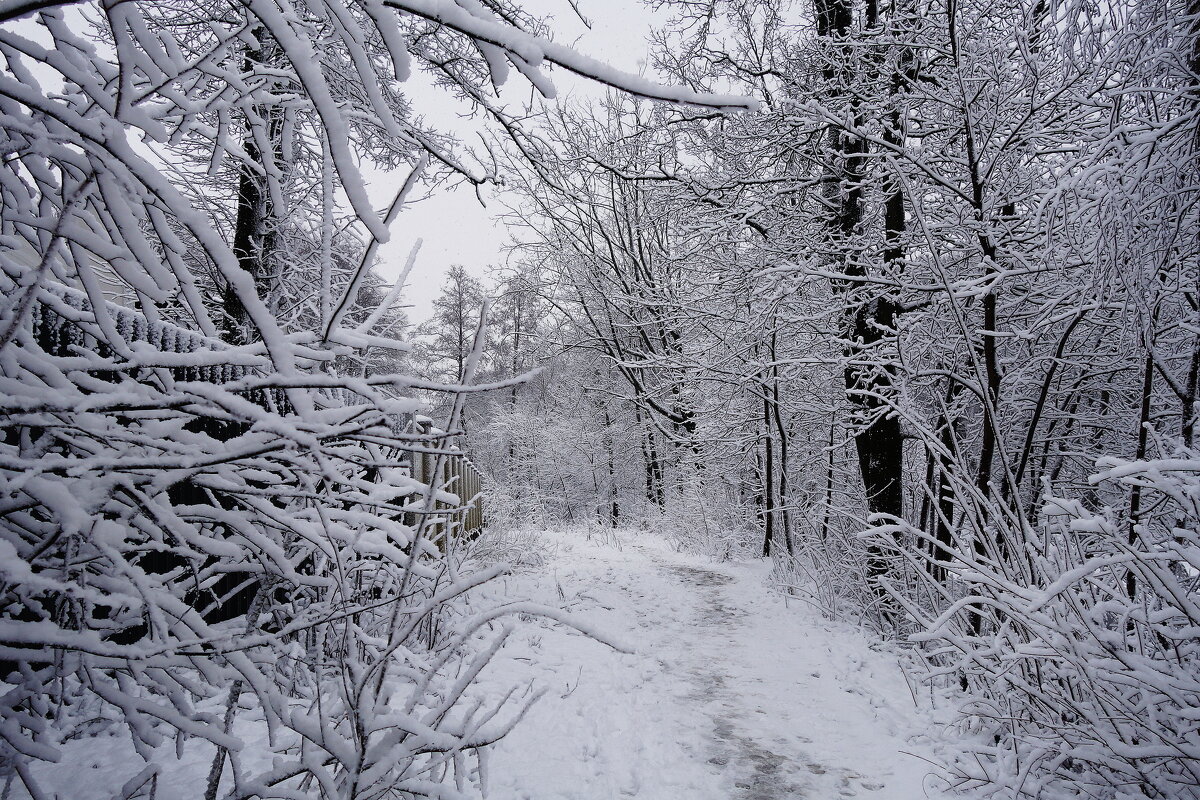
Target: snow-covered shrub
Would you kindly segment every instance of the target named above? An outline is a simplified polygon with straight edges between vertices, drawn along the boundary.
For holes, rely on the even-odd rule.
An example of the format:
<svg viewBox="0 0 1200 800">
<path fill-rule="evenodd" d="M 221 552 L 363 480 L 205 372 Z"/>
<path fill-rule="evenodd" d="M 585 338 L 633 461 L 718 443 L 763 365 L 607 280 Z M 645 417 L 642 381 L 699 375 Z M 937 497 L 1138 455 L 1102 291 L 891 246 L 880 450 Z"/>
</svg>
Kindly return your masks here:
<svg viewBox="0 0 1200 800">
<path fill-rule="evenodd" d="M 814 536 L 802 527 L 795 539 L 794 552 L 790 555 L 785 552 L 776 552 L 773 557 L 772 582 L 786 593 L 801 597 L 830 616 L 842 619 L 854 619 L 877 631 L 880 626 L 878 596 L 871 590 L 866 571 L 867 551 L 862 541 L 854 535 L 851 521 L 838 519 L 827 523 L 824 537 Z"/>
<path fill-rule="evenodd" d="M 502 525 L 489 525 L 476 537 L 466 545 L 466 555 L 477 563 L 484 564 L 504 563 L 515 569 L 525 569 L 538 567 L 545 563 L 547 557 L 545 540 L 540 534 L 547 527 L 533 520 L 526 527 L 518 527 Z"/>
<path fill-rule="evenodd" d="M 0 476 L 0 623 L 5 686 L 0 702 L 6 766 L 35 798 L 42 795 L 33 761 L 57 761 L 72 742 L 121 726 L 148 768 L 169 772 L 172 759 L 206 741 L 219 748 L 213 781 L 228 753 L 230 772 L 221 796 L 295 797 L 304 785 L 321 797 L 372 797 L 385 790 L 427 793 L 444 779 L 462 784 L 476 775 L 463 758 L 507 730 L 495 715 L 505 699 L 459 707 L 465 690 L 490 651 L 471 658 L 461 648 L 471 630 L 434 637 L 444 605 L 501 570 L 455 575 L 423 535 L 424 488 L 392 471 L 363 469 L 392 459 L 379 443 L 401 446 L 383 407 L 397 413 L 405 407 L 362 386 L 359 404 L 334 402 L 319 392 L 271 389 L 255 403 L 247 391 L 280 381 L 268 356 L 212 343 L 187 353 L 162 352 L 133 341 L 124 360 L 97 355 L 102 313 L 126 319 L 131 313 L 108 305 L 94 312 L 71 291 L 42 289 L 32 309 L 41 324 L 16 326 L 0 361 L 4 422 Z M 225 360 L 240 364 L 228 383 L 179 379 L 205 364 Z M 247 743 L 263 740 L 277 758 L 267 771 L 241 764 Z M 5 296 L 16 294 L 17 276 L 0 275 Z M 300 417 L 292 410 L 303 403 L 329 405 Z M 176 329 L 173 340 L 196 336 Z M 247 705 L 254 721 L 241 724 Z"/>
<path fill-rule="evenodd" d="M 532 525 L 585 524 L 592 519 L 608 524 L 623 524 L 640 516 L 644 499 L 639 474 L 628 468 L 635 457 L 628 438 L 607 428 L 591 402 L 559 397 L 551 408 L 511 407 L 498 401 L 470 436 L 471 451 L 480 466 L 489 472 L 495 491 L 489 495 L 489 520 L 504 526 L 520 527 Z M 566 394 L 560 389 L 545 394 Z"/>
<path fill-rule="evenodd" d="M 475 655 L 464 644 L 484 621 L 447 632 L 442 614 L 448 603 L 501 568 L 467 574 L 429 545 L 427 530 L 433 492 L 402 475 L 412 448 L 442 453 L 446 440 L 410 435 L 396 422 L 415 409 L 404 375 L 368 374 L 365 352 L 406 349 L 374 327 L 388 309 L 357 307 L 357 290 L 391 219 L 377 216 L 357 173 L 355 146 L 416 163 L 406 190 L 423 170 L 394 91 L 409 62 L 396 13 L 368 3 L 184 3 L 87 7 L 96 24 L 53 4 L 10 10 L 0 23 L 0 134 L 6 155 L 0 171 L 0 758 L 5 779 L 33 798 L 46 797 L 55 769 L 97 735 L 122 731 L 131 751 L 115 784 L 87 787 L 104 796 L 129 796 L 165 776 L 195 797 L 451 797 L 484 774 L 468 757 L 507 729 L 497 714 L 506 699 L 461 701 L 490 650 Z M 334 258 L 334 206 L 346 197 L 367 240 L 359 258 Z M 310 299 L 305 313 L 277 314 L 280 281 Z M 209 755 L 209 776 L 174 773 L 195 760 L 195 747 Z M 312 241 L 298 242 L 297 221 L 316 211 Z"/>
<path fill-rule="evenodd" d="M 1200 602 L 1200 451 L 1160 439 L 1158 458 L 1141 460 L 1103 459 L 1091 482 L 1114 503 L 1097 510 L 1074 498 L 1046 496 L 1039 526 L 1003 531 L 1010 542 L 1023 541 L 1023 551 L 1002 560 L 968 546 L 955 548 L 946 565 L 952 574 L 936 603 L 917 592 L 894 585 L 895 596 L 922 628 L 910 638 L 920 643 L 931 672 L 962 683 L 975 698 L 960 710 L 979 744 L 972 760 L 954 765 L 962 778 L 1002 796 L 1048 797 L 1082 790 L 1097 798 L 1200 797 Z M 1129 494 L 1137 492 L 1142 513 L 1130 518 Z M 875 532 L 903 536 L 902 526 L 884 526 Z"/>
<path fill-rule="evenodd" d="M 668 492 L 665 505 L 662 509 L 648 508 L 644 524 L 658 531 L 677 550 L 699 554 L 721 561 L 760 556 L 762 534 L 754 525 L 753 514 L 739 503 L 727 484 L 719 479 L 697 474 L 673 491 Z"/>
</svg>

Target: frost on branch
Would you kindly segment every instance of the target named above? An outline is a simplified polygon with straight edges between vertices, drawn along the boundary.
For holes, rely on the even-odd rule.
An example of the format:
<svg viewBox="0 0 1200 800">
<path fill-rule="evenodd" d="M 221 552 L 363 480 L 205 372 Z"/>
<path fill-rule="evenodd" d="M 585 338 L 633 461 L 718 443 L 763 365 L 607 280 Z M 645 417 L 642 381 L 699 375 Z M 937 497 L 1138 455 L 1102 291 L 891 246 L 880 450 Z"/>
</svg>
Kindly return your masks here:
<svg viewBox="0 0 1200 800">
<path fill-rule="evenodd" d="M 143 792 L 195 747 L 211 762 L 203 797 L 298 797 L 455 796 L 484 774 L 473 756 L 503 734 L 519 714 L 504 697 L 467 699 L 473 678 L 504 637 L 472 652 L 474 629 L 444 634 L 446 604 L 499 571 L 456 572 L 430 539 L 430 489 L 405 476 L 414 446 L 438 455 L 447 448 L 403 424 L 415 408 L 406 376 L 378 370 L 379 354 L 406 349 L 359 298 L 371 250 L 334 218 L 343 201 L 372 242 L 388 236 L 357 175 L 357 158 L 412 163 L 437 144 L 412 124 L 398 83 L 410 70 L 407 31 L 420 22 L 375 3 L 184 3 L 45 8 L 0 27 L 0 132 L 6 157 L 0 169 L 0 409 L 4 422 L 0 438 L 0 741 L 7 780 L 32 797 L 46 797 L 43 765 L 63 760 L 75 739 L 120 732 L 136 755 L 121 783 L 104 789 L 121 797 Z M 248 743 L 265 743 L 275 758 L 267 765 L 243 758 Z"/>
<path fill-rule="evenodd" d="M 406 375 L 395 300 L 369 271 L 378 245 L 429 163 L 479 182 L 490 178 L 457 153 L 454 138 L 422 127 L 401 87 L 415 67 L 432 72 L 440 88 L 482 104 L 512 66 L 548 97 L 553 90 L 540 65 L 546 61 L 632 91 L 708 107 L 745 106 L 745 100 L 670 90 L 607 69 L 534 35 L 535 21 L 500 2 L 267 2 L 263 0 L 134 2 L 8 5 L 0 17 L 0 416 L 0 753 L 7 781 L 34 798 L 49 796 L 40 778 L 80 739 L 122 730 L 136 756 L 112 796 L 144 795 L 195 747 L 210 761 L 203 797 L 456 797 L 487 780 L 482 754 L 521 715 L 507 697 L 470 698 L 472 681 L 505 637 L 477 642 L 496 614 L 447 632 L 448 605 L 500 569 L 468 573 L 451 559 L 455 486 L 424 486 L 411 474 L 414 451 L 435 462 L 421 474 L 440 475 L 451 442 L 413 426 L 414 386 L 456 394 L 462 385 L 426 385 Z M 357 170 L 361 160 L 410 172 L 387 214 L 377 214 Z M 270 764 L 246 757 L 249 743 L 270 749 Z M 460 398 L 452 403 L 446 431 L 459 430 Z M 479 352 L 458 380 L 470 381 Z"/>
</svg>

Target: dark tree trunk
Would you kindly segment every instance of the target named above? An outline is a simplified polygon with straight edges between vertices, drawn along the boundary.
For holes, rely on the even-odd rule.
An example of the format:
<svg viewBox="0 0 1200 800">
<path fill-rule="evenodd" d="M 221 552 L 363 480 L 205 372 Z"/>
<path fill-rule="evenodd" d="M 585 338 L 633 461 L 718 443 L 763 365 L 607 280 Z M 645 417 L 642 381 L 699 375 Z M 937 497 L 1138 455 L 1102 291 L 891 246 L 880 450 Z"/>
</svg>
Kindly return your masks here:
<svg viewBox="0 0 1200 800">
<path fill-rule="evenodd" d="M 1153 355 L 1154 343 L 1152 339 L 1147 345 L 1147 352 L 1144 365 L 1136 441 L 1135 460 L 1141 461 L 1146 456 L 1153 389 L 1154 362 Z M 1135 482 L 1131 490 L 1127 541 L 1131 549 L 1138 540 L 1137 527 L 1141 520 L 1142 512 L 1141 499 L 1141 487 Z M 1137 583 L 1133 569 L 1126 572 L 1126 591 L 1130 599 L 1136 599 Z"/>
<path fill-rule="evenodd" d="M 828 540 L 834 485 L 834 448 L 836 423 L 831 423 L 828 447 L 826 471 L 826 478 L 823 513 L 820 529 L 820 538 L 822 542 Z"/>
<path fill-rule="evenodd" d="M 610 526 L 614 528 L 618 526 L 620 515 L 620 509 L 617 489 L 614 448 L 614 442 L 612 432 L 612 424 L 608 408 L 604 408 L 604 422 L 607 435 L 607 465 L 609 498 L 610 498 L 609 508 Z"/>
<path fill-rule="evenodd" d="M 248 131 L 242 145 L 248 159 L 239 165 L 238 190 L 232 248 L 240 267 L 253 278 L 260 299 L 269 302 L 277 288 L 278 276 L 274 274 L 278 237 L 276 232 L 279 220 L 286 214 L 286 209 L 276 208 L 268 187 L 268 174 L 281 175 L 284 165 L 284 122 L 282 109 L 276 106 L 258 106 L 254 112 L 266 120 L 267 151 Z M 253 326 L 242 300 L 232 288 L 226 288 L 223 299 L 226 321 L 226 338 L 237 345 L 255 341 Z M 278 60 L 278 45 L 265 29 L 259 28 L 253 32 L 260 47 L 246 50 L 243 67 L 248 74 L 261 71 Z"/>
<path fill-rule="evenodd" d="M 771 554 L 774 536 L 775 514 L 775 502 L 774 447 L 770 430 L 771 424 L 770 403 L 764 386 L 762 402 L 763 410 L 763 434 L 761 438 L 763 445 L 764 456 L 763 460 L 764 466 L 762 486 L 764 502 L 763 510 L 764 524 L 763 556 L 768 558 Z"/>
<path fill-rule="evenodd" d="M 783 422 L 781 407 L 780 384 L 777 354 L 777 333 L 773 328 L 771 338 L 771 369 L 772 381 L 770 389 L 770 406 L 771 414 L 767 424 L 773 421 L 779 443 L 778 486 L 778 504 L 780 508 L 780 527 L 785 548 L 789 556 L 794 554 L 794 549 L 790 526 L 788 466 L 789 462 L 788 444 L 789 440 L 787 429 Z"/>
<path fill-rule="evenodd" d="M 958 452 L 950 415 L 951 411 L 961 386 L 955 382 L 949 382 L 937 424 L 938 446 L 928 448 L 929 469 L 927 474 L 926 499 L 929 509 L 928 518 L 923 529 L 927 532 L 932 532 L 933 540 L 930 547 L 931 559 L 928 566 L 929 573 L 938 583 L 944 583 L 947 576 L 946 564 L 952 560 L 952 548 L 953 494 L 949 481 L 951 466 L 950 459 Z"/>
<path fill-rule="evenodd" d="M 641 449 L 643 457 L 645 478 L 645 491 L 647 500 L 660 508 L 665 507 L 665 495 L 662 464 L 659 455 L 653 429 L 645 423 L 641 407 L 634 403 L 635 420 L 639 431 Z"/>
<path fill-rule="evenodd" d="M 875 363 L 875 353 L 896 324 L 896 306 L 890 297 L 867 297 L 862 283 L 867 267 L 852 249 L 861 232 L 867 160 L 866 144 L 860 137 L 831 128 L 832 145 L 841 157 L 841 170 L 835 169 L 828 189 L 834 210 L 830 223 L 835 245 L 841 252 L 840 277 L 834 285 L 849 306 L 845 332 L 847 365 L 844 373 L 845 387 L 858 430 L 855 442 L 869 513 L 902 516 L 902 441 L 899 418 L 887 412 L 885 397 L 890 394 L 893 381 L 889 365 Z M 852 33 L 852 5 L 846 0 L 815 0 L 818 35 L 832 39 L 838 46 L 834 52 L 844 63 L 827 63 L 824 70 L 827 85 L 849 102 L 855 127 L 860 123 L 861 110 L 849 91 L 847 72 L 854 52 L 848 41 Z M 904 222 L 904 205 L 898 187 L 894 187 L 887 203 L 887 225 L 896 233 L 888 237 L 888 247 L 897 255 Z M 884 567 L 875 552 L 870 568 L 873 577 L 881 574 Z"/>
</svg>

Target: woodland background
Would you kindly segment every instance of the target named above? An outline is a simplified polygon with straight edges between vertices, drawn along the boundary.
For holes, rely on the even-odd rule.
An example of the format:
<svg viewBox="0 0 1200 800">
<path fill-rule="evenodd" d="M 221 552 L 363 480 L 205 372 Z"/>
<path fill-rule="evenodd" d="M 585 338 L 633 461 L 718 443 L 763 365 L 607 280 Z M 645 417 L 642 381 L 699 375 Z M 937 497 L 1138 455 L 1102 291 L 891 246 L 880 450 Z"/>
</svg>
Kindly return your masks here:
<svg viewBox="0 0 1200 800">
<path fill-rule="evenodd" d="M 125 786 L 129 798 L 163 771 L 162 743 L 204 739 L 215 748 L 207 797 L 467 797 L 486 770 L 475 758 L 521 716 L 508 697 L 472 697 L 470 681 L 504 639 L 476 643 L 490 621 L 522 607 L 457 620 L 453 599 L 505 569 L 469 559 L 444 510 L 468 500 L 411 479 L 411 453 L 453 458 L 455 441 L 485 474 L 489 519 L 652 528 L 716 558 L 771 555 L 778 585 L 908 646 L 925 679 L 965 693 L 961 723 L 980 742 L 971 760 L 947 766 L 960 784 L 1005 796 L 1185 797 L 1199 785 L 1200 459 L 1194 442 L 1200 369 L 1200 8 L 1194 2 L 737 0 L 667 1 L 675 21 L 655 34 L 653 78 L 623 75 L 553 42 L 548 26 L 508 0 L 357 0 L 353 3 L 180 0 L 69 5 L 15 2 L 0 6 L 1 281 L 0 606 L 5 780 L 41 797 L 30 764 L 56 758 L 62 743 L 125 725 L 146 768 Z M 455 269 L 431 319 L 410 332 L 401 311 L 404 276 L 389 288 L 371 266 L 411 192 L 447 180 L 504 183 L 513 249 L 487 287 Z M 488 120 L 494 135 L 476 149 L 424 124 L 403 89 L 414 69 Z M 614 87 L 601 104 L 500 101 L 511 71 L 549 100 L 556 68 Z M 388 210 L 372 209 L 358 168 L 396 168 L 398 193 Z M 261 731 L 276 759 L 268 769 L 241 761 L 238 725 Z M 426 435 L 404 426 L 420 410 L 441 427 Z"/>
</svg>

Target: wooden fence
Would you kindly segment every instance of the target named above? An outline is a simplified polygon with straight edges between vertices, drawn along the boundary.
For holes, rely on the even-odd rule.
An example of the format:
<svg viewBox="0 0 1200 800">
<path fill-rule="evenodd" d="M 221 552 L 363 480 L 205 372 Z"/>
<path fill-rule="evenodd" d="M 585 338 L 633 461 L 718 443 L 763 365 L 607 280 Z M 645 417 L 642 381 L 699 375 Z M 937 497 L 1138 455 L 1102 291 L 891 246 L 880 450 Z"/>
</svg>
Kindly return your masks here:
<svg viewBox="0 0 1200 800">
<path fill-rule="evenodd" d="M 34 302 L 28 322 L 37 343 L 46 353 L 60 357 L 70 357 L 89 352 L 107 359 L 115 355 L 113 349 L 97 335 L 99 330 L 89 297 L 83 292 L 60 284 L 47 282 L 40 287 L 45 293 L 42 300 Z M 138 311 L 110 302 L 104 302 L 104 309 L 118 334 L 126 343 L 143 342 L 162 352 L 182 354 L 206 351 L 223 351 L 229 348 L 224 342 L 167 322 L 149 320 Z M 163 370 L 175 380 L 219 384 L 239 380 L 254 371 L 249 366 L 227 363 L 170 367 Z M 285 414 L 292 413 L 285 391 L 275 388 L 245 390 L 239 393 L 259 406 Z M 222 433 L 220 426 L 209 431 L 206 425 L 205 432 L 218 439 L 229 438 L 233 433 Z M 102 380 L 117 381 L 116 373 L 97 373 Z"/>
<path fill-rule="evenodd" d="M 450 452 L 411 452 L 410 475 L 422 483 L 454 493 L 460 500 L 458 506 L 440 501 L 434 503 L 440 517 L 448 517 L 451 522 L 456 523 L 460 535 L 473 539 L 484 526 L 482 498 L 482 477 L 472 462 L 456 448 L 451 448 Z M 416 416 L 412 422 L 416 432 L 433 440 L 439 432 L 434 428 L 430 420 Z M 436 529 L 430 538 L 435 540 L 445 533 L 445 523 L 435 522 Z"/>
</svg>

